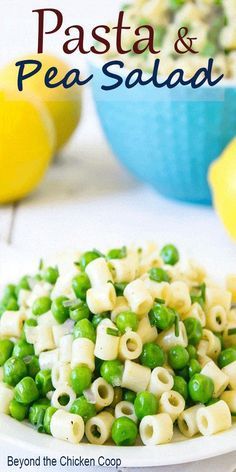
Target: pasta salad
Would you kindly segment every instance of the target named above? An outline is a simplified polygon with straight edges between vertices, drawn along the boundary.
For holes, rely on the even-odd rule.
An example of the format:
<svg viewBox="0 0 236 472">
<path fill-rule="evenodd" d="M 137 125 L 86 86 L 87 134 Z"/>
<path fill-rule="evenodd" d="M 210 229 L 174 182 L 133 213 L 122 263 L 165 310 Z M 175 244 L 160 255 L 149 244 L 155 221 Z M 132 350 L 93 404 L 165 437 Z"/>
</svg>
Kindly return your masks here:
<svg viewBox="0 0 236 472">
<path fill-rule="evenodd" d="M 133 29 L 123 34 L 125 47 L 129 48 L 133 41 L 133 32 L 138 26 L 150 25 L 154 27 L 155 33 L 155 47 L 162 51 L 158 54 L 150 54 L 147 49 L 144 53 L 138 55 L 131 52 L 122 58 L 127 68 L 132 69 L 140 66 L 145 72 L 152 72 L 155 59 L 161 58 L 159 70 L 162 75 L 168 75 L 175 69 L 180 67 L 184 70 L 187 76 L 191 76 L 201 67 L 206 67 L 209 57 L 214 58 L 214 74 L 223 74 L 228 78 L 236 78 L 236 0 L 135 0 L 126 4 L 121 8 L 125 11 L 126 25 L 132 25 Z M 184 26 L 189 28 L 189 36 L 197 38 L 193 43 L 193 49 L 200 54 L 177 54 L 174 49 L 174 44 L 178 36 L 178 29 Z M 117 52 L 114 39 L 114 46 L 107 54 L 109 58 L 117 58 Z M 141 36 L 146 37 L 148 32 L 143 32 Z"/>
<path fill-rule="evenodd" d="M 85 438 L 92 444 L 100 445 L 112 441 L 118 446 L 133 446 L 139 438 L 144 445 L 159 445 L 172 441 L 174 426 L 188 439 L 198 434 L 209 435 L 229 429 L 236 411 L 236 310 L 233 304 L 236 300 L 236 275 L 228 276 L 225 286 L 220 286 L 210 279 L 203 268 L 190 261 L 186 265 L 180 262 L 178 249 L 169 243 L 159 250 L 155 244 L 148 243 L 141 246 L 114 248 L 105 253 L 95 249 L 84 252 L 71 259 L 70 264 L 48 265 L 41 260 L 36 274 L 22 277 L 17 284 L 9 284 L 5 287 L 0 304 L 0 412 L 21 421 L 26 420 L 41 433 L 49 434 L 56 438 L 78 444 Z"/>
</svg>

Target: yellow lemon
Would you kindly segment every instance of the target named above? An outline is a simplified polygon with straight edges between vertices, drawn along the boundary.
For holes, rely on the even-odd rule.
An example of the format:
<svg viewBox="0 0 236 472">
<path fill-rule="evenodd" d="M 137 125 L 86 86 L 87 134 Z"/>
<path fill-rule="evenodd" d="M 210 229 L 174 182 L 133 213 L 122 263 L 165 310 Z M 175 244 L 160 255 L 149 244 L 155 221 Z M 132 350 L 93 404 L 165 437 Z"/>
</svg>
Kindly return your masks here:
<svg viewBox="0 0 236 472">
<path fill-rule="evenodd" d="M 18 93 L 10 89 L 0 88 L 0 203 L 6 203 L 11 201 L 15 201 L 25 196 L 35 188 L 42 178 L 47 168 L 54 151 L 55 136 L 54 127 L 51 119 L 46 107 L 29 95 L 25 94 L 20 98 Z"/>
<path fill-rule="evenodd" d="M 236 240 L 236 139 L 234 139 L 226 148 L 220 157 L 215 161 L 214 161 L 209 170 L 209 182 L 212 189 L 215 208 L 227 231 L 232 238 Z"/>
<path fill-rule="evenodd" d="M 55 88 L 47 88 L 44 82 L 45 75 L 49 68 L 54 67 L 58 68 L 58 74 L 55 80 L 57 82 L 65 77 L 70 69 L 66 63 L 56 57 L 46 54 L 30 54 L 20 59 L 33 59 L 41 62 L 42 66 L 41 70 L 31 77 L 25 80 L 23 86 L 26 92 L 34 93 L 44 104 L 47 108 L 50 114 L 54 124 L 56 133 L 56 140 L 55 151 L 58 151 L 68 140 L 76 128 L 79 122 L 81 114 L 81 94 L 78 86 L 74 85 L 70 88 L 66 89 L 61 85 Z M 0 86 L 9 84 L 17 90 L 17 85 L 18 67 L 15 66 L 16 61 L 8 65 L 0 71 Z M 35 65 L 26 65 L 24 73 L 29 73 L 35 69 Z M 21 94 L 25 92 L 17 92 Z"/>
</svg>

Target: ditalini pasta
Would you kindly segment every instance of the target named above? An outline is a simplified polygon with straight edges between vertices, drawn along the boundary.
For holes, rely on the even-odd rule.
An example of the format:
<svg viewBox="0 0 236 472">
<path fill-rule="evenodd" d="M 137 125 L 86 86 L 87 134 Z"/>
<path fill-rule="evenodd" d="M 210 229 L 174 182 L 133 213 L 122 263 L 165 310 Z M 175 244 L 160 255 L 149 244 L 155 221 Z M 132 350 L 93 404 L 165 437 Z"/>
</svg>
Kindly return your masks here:
<svg viewBox="0 0 236 472">
<path fill-rule="evenodd" d="M 231 427 L 231 415 L 236 415 L 236 334 L 235 285 L 236 275 L 232 274 L 227 278 L 225 287 L 210 279 L 203 268 L 192 262 L 181 264 L 177 247 L 169 243 L 160 249 L 153 243 L 140 246 L 114 248 L 104 253 L 96 249 L 83 252 L 65 266 L 49 266 L 42 261 L 36 274 L 22 277 L 18 283 L 6 285 L 0 300 L 0 413 L 10 415 L 18 421 L 28 420 L 39 431 L 78 445 L 85 436 L 90 443 L 100 445 L 112 441 L 119 446 L 133 446 L 139 436 L 144 445 L 156 446 L 172 441 L 174 428 L 178 428 L 184 438 L 191 438 L 197 434 L 208 435 L 223 431 Z M 165 16 L 165 7 L 158 1 L 153 1 L 145 8 L 148 15 L 152 11 Z M 179 10 L 186 17 L 195 10 L 189 8 Z"/>
</svg>

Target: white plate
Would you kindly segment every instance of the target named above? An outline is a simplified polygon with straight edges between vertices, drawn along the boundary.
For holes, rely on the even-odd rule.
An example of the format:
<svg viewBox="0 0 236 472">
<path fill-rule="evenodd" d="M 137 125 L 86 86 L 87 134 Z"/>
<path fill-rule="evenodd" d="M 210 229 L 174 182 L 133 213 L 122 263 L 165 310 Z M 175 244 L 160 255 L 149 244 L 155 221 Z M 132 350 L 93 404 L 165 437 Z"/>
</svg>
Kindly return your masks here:
<svg viewBox="0 0 236 472">
<path fill-rule="evenodd" d="M 55 439 L 50 436 L 38 433 L 28 425 L 17 421 L 5 415 L 0 415 L 0 440 L 8 443 L 10 447 L 14 448 L 18 447 L 23 449 L 28 454 L 39 454 L 57 457 L 66 455 L 72 457 L 94 458 L 97 466 L 99 457 L 112 458 L 121 459 L 121 467 L 151 467 L 178 464 L 206 459 L 228 453 L 236 450 L 236 422 L 230 430 L 210 437 L 203 437 L 201 436 L 186 440 L 179 432 L 175 431 L 173 442 L 169 444 L 151 447 L 140 446 L 126 447 L 118 447 L 110 445 L 103 446 L 99 446 L 83 443 L 79 445 L 75 445 L 60 441 Z M 16 252 L 6 250 L 4 260 L 0 270 L 1 280 L 1 284 L 10 280 L 10 273 L 19 275 L 23 271 L 22 267 L 32 267 L 32 257 L 27 259 L 26 255 L 23 256 Z M 221 274 L 225 272 L 225 268 L 222 263 L 222 270 Z M 8 271 L 3 270 L 5 263 Z M 3 280 L 3 273 L 7 278 Z"/>
</svg>

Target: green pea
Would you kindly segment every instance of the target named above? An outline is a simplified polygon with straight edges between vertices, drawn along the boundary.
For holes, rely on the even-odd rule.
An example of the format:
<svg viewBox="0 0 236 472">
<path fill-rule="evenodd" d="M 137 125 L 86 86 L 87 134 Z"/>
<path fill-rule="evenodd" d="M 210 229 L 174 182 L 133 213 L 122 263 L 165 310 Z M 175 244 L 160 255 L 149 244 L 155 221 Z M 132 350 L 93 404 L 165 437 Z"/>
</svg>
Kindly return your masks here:
<svg viewBox="0 0 236 472">
<path fill-rule="evenodd" d="M 53 300 L 51 308 L 51 311 L 54 317 L 59 324 L 63 324 L 69 317 L 70 316 L 70 312 L 69 307 L 64 306 L 64 302 L 68 301 L 68 298 L 64 296 L 60 296 Z"/>
<path fill-rule="evenodd" d="M 110 317 L 109 313 L 105 312 L 100 314 L 95 314 L 92 319 L 92 324 L 95 329 L 96 329 L 100 322 L 106 318 L 110 318 Z"/>
<path fill-rule="evenodd" d="M 80 273 L 73 278 L 72 283 L 72 287 L 77 298 L 79 298 L 84 301 L 86 300 L 86 295 L 87 291 L 91 286 L 89 279 L 86 273 Z"/>
<path fill-rule="evenodd" d="M 133 330 L 131 331 L 136 331 L 138 327 L 138 320 L 137 315 L 133 312 L 129 311 L 125 311 L 118 314 L 115 320 L 115 322 L 117 326 L 121 333 L 126 333 L 124 332 L 128 329 L 126 328 Z"/>
<path fill-rule="evenodd" d="M 91 341 L 95 343 L 96 337 L 96 333 L 93 325 L 90 321 L 86 319 L 82 319 L 75 324 L 73 331 L 74 338 L 87 338 L 91 340 Z"/>
<path fill-rule="evenodd" d="M 165 360 L 165 355 L 163 349 L 158 345 L 153 342 L 148 342 L 150 343 L 145 343 L 143 346 L 142 353 L 140 357 L 140 360 L 141 364 L 152 369 L 153 369 L 158 366 L 162 366 L 164 364 Z"/>
<path fill-rule="evenodd" d="M 236 350 L 233 348 L 231 347 L 224 350 L 219 354 L 218 359 L 218 364 L 221 369 L 227 365 L 235 361 L 236 361 Z"/>
<path fill-rule="evenodd" d="M 43 369 L 45 370 L 40 370 L 37 374 L 35 378 L 35 382 L 38 389 L 41 395 L 45 396 L 48 392 L 53 390 L 53 387 L 51 377 L 51 370 L 47 369 Z"/>
<path fill-rule="evenodd" d="M 131 446 L 135 444 L 138 433 L 138 429 L 137 426 L 134 421 L 127 417 L 123 416 L 123 417 L 118 418 L 113 422 L 111 435 L 113 440 L 117 446 Z"/>
<path fill-rule="evenodd" d="M 24 359 L 25 357 L 34 355 L 34 347 L 33 345 L 28 343 L 24 340 L 20 339 L 15 345 L 13 351 L 13 356 L 17 357 L 22 358 Z"/>
<path fill-rule="evenodd" d="M 149 279 L 155 281 L 159 283 L 164 281 L 166 282 L 170 282 L 170 277 L 166 271 L 164 269 L 160 268 L 151 268 L 148 273 L 149 273 Z"/>
<path fill-rule="evenodd" d="M 80 415 L 83 419 L 85 423 L 91 418 L 95 416 L 96 416 L 96 408 L 94 404 L 88 402 L 88 400 L 82 395 L 74 401 L 71 407 L 70 412 L 74 414 Z"/>
<path fill-rule="evenodd" d="M 126 257 L 127 255 L 127 249 L 124 245 L 122 248 L 118 248 L 112 249 L 108 252 L 106 257 L 107 257 L 108 261 L 110 259 L 121 259 Z"/>
<path fill-rule="evenodd" d="M 11 357 L 14 345 L 15 344 L 11 341 L 7 339 L 0 339 L 0 366 L 3 366 L 6 361 Z"/>
<path fill-rule="evenodd" d="M 39 398 L 39 393 L 36 385 L 34 380 L 30 377 L 24 377 L 15 387 L 15 399 L 20 403 L 27 405 L 35 401 Z"/>
<path fill-rule="evenodd" d="M 188 338 L 188 342 L 193 345 L 197 345 L 200 341 L 201 340 L 203 331 L 202 328 L 201 323 L 195 318 L 191 317 L 184 320 L 184 323 L 186 330 Z"/>
<path fill-rule="evenodd" d="M 178 376 L 174 376 L 174 384 L 172 389 L 177 392 L 180 393 L 185 400 L 186 402 L 188 395 L 188 387 L 187 383 L 184 379 L 183 377 Z"/>
<path fill-rule="evenodd" d="M 191 359 L 196 359 L 197 357 L 197 351 L 195 347 L 191 344 L 189 344 L 186 348 L 188 352 L 190 360 Z"/>
<path fill-rule="evenodd" d="M 32 425 L 37 426 L 37 428 L 41 433 L 43 430 L 44 416 L 47 409 L 50 405 L 50 401 L 46 398 L 43 398 L 32 404 L 29 410 L 29 420 Z"/>
<path fill-rule="evenodd" d="M 39 360 L 37 356 L 33 355 L 26 358 L 24 360 L 25 363 L 27 368 L 27 375 L 33 378 L 35 378 L 35 377 L 40 370 Z"/>
<path fill-rule="evenodd" d="M 153 394 L 147 391 L 143 391 L 138 393 L 134 402 L 134 406 L 136 417 L 140 420 L 144 417 L 148 415 L 155 415 L 158 411 L 159 407 L 159 403 L 157 397 Z"/>
<path fill-rule="evenodd" d="M 198 359 L 190 359 L 189 366 L 189 377 L 192 378 L 196 373 L 200 373 L 202 368 L 200 364 L 197 360 Z"/>
<path fill-rule="evenodd" d="M 79 260 L 79 266 L 81 270 L 81 271 L 85 271 L 86 266 L 91 262 L 96 259 L 100 257 L 101 257 L 101 255 L 98 251 L 94 250 L 92 251 L 88 251 L 82 254 Z"/>
<path fill-rule="evenodd" d="M 168 355 L 168 361 L 170 365 L 173 369 L 182 369 L 188 364 L 189 360 L 189 356 L 188 352 L 183 346 L 177 345 L 178 346 L 174 346 L 169 350 Z"/>
<path fill-rule="evenodd" d="M 179 260 L 179 253 L 177 249 L 174 245 L 170 244 L 168 244 L 163 247 L 160 253 L 160 255 L 165 264 L 170 265 L 175 265 Z"/>
<path fill-rule="evenodd" d="M 134 402 L 136 398 L 136 393 L 133 391 L 128 389 L 124 389 L 123 392 L 123 400 L 126 401 L 133 403 L 134 403 Z"/>
<path fill-rule="evenodd" d="M 41 297 L 38 297 L 40 298 L 36 299 L 34 303 L 33 302 L 32 311 L 33 315 L 38 316 L 39 316 L 49 311 L 52 303 L 49 297 L 45 296 Z"/>
<path fill-rule="evenodd" d="M 8 284 L 5 288 L 3 294 L 3 300 L 7 300 L 6 301 L 10 299 L 11 298 L 16 298 L 16 285 L 12 284 Z"/>
<path fill-rule="evenodd" d="M 23 360 L 19 358 L 14 357 L 10 357 L 5 363 L 3 369 L 3 381 L 8 384 L 12 386 L 14 386 L 23 378 L 27 375 L 27 369 L 25 364 Z"/>
<path fill-rule="evenodd" d="M 82 395 L 83 391 L 90 387 L 92 380 L 92 372 L 87 365 L 79 364 L 81 365 L 76 366 L 71 372 L 70 379 L 71 385 L 74 391 L 77 395 Z"/>
<path fill-rule="evenodd" d="M 54 285 L 56 282 L 59 276 L 59 272 L 57 267 L 49 267 L 45 269 L 42 274 L 42 279 L 52 285 Z"/>
<path fill-rule="evenodd" d="M 23 329 L 21 335 L 21 340 L 22 340 L 26 341 L 26 337 L 25 332 L 26 327 L 36 327 L 38 325 L 37 320 L 33 318 L 28 318 L 30 319 L 27 319 L 24 323 Z"/>
<path fill-rule="evenodd" d="M 174 324 L 176 316 L 174 311 L 163 304 L 157 302 L 149 313 L 149 316 L 150 324 L 160 330 L 164 330 L 168 329 Z"/>
<path fill-rule="evenodd" d="M 19 310 L 19 306 L 15 298 L 9 298 L 9 299 L 6 304 L 5 307 L 6 311 L 17 311 Z"/>
<path fill-rule="evenodd" d="M 102 377 L 110 384 L 114 387 L 116 386 L 120 386 L 124 368 L 122 362 L 117 359 L 116 360 L 104 361 L 101 367 L 101 368 L 100 372 Z"/>
<path fill-rule="evenodd" d="M 24 405 L 21 404 L 14 399 L 10 401 L 9 407 L 10 415 L 14 418 L 19 421 L 23 421 L 26 417 L 28 412 L 28 407 Z"/>
<path fill-rule="evenodd" d="M 86 303 L 85 302 L 81 302 L 78 306 L 73 309 L 71 307 L 70 312 L 70 317 L 73 321 L 77 322 L 81 320 L 86 318 L 88 319 L 90 315 L 90 311 Z"/>
<path fill-rule="evenodd" d="M 30 290 L 29 280 L 29 276 L 27 275 L 26 275 L 22 277 L 19 282 L 16 288 L 16 290 L 22 289 L 26 290 Z"/>
<path fill-rule="evenodd" d="M 192 400 L 198 403 L 207 403 L 211 398 L 213 394 L 214 388 L 214 384 L 212 380 L 212 379 L 202 374 L 198 373 L 193 376 L 190 380 L 188 386 L 189 394 Z"/>
<path fill-rule="evenodd" d="M 54 407 L 51 406 L 47 408 L 44 415 L 43 425 L 45 433 L 47 434 L 51 434 L 50 423 L 51 425 L 51 421 L 53 414 L 58 410 Z"/>
</svg>

